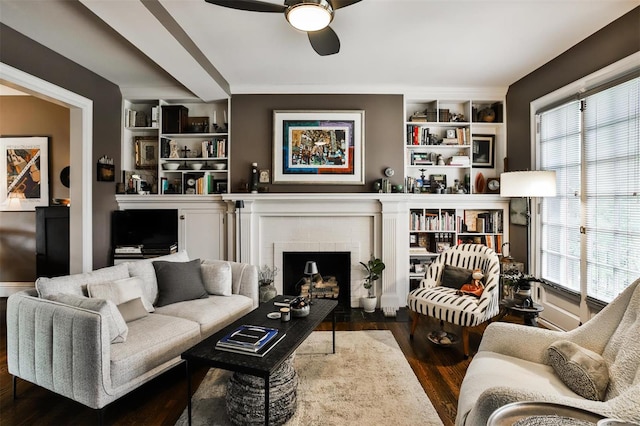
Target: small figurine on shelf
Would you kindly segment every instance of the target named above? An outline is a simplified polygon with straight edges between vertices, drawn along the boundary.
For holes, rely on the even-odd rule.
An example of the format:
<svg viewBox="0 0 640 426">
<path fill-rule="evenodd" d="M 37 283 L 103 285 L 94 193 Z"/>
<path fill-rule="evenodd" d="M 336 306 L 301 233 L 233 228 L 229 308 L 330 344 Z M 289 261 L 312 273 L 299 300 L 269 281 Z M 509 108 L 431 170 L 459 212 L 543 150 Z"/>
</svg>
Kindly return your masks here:
<svg viewBox="0 0 640 426">
<path fill-rule="evenodd" d="M 177 143 L 175 140 L 171 140 L 169 143 L 170 149 L 170 153 L 169 158 L 179 158 L 178 147 Z"/>
</svg>

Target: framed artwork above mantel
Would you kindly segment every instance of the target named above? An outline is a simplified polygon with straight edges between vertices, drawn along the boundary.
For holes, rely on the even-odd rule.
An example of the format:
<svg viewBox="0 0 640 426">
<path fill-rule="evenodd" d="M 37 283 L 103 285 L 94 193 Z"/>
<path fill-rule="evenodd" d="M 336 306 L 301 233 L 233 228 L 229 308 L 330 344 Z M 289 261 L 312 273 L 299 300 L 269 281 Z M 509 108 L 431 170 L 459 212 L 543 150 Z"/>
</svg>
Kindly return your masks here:
<svg viewBox="0 0 640 426">
<path fill-rule="evenodd" d="M 274 121 L 273 162 L 273 183 L 302 184 L 341 184 L 364 185 L 364 111 L 357 110 L 339 111 L 289 111 L 275 110 L 273 117 Z"/>
</svg>

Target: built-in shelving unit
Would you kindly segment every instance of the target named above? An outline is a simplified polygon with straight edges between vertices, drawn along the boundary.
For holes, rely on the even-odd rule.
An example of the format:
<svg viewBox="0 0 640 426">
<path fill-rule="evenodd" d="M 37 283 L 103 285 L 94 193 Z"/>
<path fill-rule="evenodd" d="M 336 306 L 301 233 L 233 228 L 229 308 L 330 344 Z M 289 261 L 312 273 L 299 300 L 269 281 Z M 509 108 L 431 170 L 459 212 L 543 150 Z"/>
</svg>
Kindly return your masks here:
<svg viewBox="0 0 640 426">
<path fill-rule="evenodd" d="M 486 179 L 498 177 L 503 168 L 502 162 L 506 152 L 506 144 L 504 126 L 504 103 L 503 99 L 489 100 L 450 100 L 414 98 L 405 97 L 405 127 L 406 131 L 404 143 L 405 165 L 405 187 L 407 192 L 445 194 L 469 194 L 486 193 Z"/>
<path fill-rule="evenodd" d="M 230 142 L 228 129 L 229 99 L 215 102 L 180 102 L 161 100 L 124 100 L 124 121 L 122 162 L 123 178 L 126 193 L 139 193 L 185 195 L 205 195 L 226 193 L 228 189 L 228 177 Z"/>
</svg>

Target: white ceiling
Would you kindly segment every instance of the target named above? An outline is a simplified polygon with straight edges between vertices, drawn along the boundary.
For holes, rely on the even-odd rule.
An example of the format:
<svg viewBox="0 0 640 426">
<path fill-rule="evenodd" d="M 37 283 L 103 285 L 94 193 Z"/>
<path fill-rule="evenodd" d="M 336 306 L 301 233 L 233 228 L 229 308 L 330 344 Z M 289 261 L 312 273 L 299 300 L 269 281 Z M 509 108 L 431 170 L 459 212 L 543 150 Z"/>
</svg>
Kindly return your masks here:
<svg viewBox="0 0 640 426">
<path fill-rule="evenodd" d="M 331 26 L 341 39 L 341 51 L 336 55 L 321 57 L 313 51 L 305 34 L 292 28 L 281 14 L 247 12 L 215 6 L 199 0 L 0 0 L 0 21 L 120 86 L 125 97 L 182 99 L 195 96 L 206 101 L 241 93 L 413 93 L 447 89 L 456 90 L 480 89 L 505 92 L 508 86 L 640 4 L 638 0 L 366 0 L 337 11 Z M 262 0 L 281 4 L 283 0 Z"/>
</svg>

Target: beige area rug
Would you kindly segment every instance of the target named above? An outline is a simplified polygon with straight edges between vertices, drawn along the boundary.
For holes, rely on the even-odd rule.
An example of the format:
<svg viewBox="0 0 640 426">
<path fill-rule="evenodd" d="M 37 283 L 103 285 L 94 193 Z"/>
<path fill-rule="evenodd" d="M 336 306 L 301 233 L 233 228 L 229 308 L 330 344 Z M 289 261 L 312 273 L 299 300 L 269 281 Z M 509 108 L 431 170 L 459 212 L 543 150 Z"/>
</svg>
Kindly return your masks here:
<svg viewBox="0 0 640 426">
<path fill-rule="evenodd" d="M 436 411 L 420 384 L 390 331 L 382 330 L 366 331 L 336 331 L 336 354 L 331 354 L 331 331 L 314 331 L 297 350 L 295 358 L 295 368 L 299 376 L 298 405 L 295 415 L 287 422 L 286 426 L 329 425 L 371 425 L 376 424 L 411 425 L 443 425 Z M 226 413 L 225 400 L 226 384 L 231 374 L 225 370 L 211 369 L 193 397 L 193 425 L 231 425 Z M 187 425 L 186 409 L 176 424 L 182 426 Z"/>
</svg>

